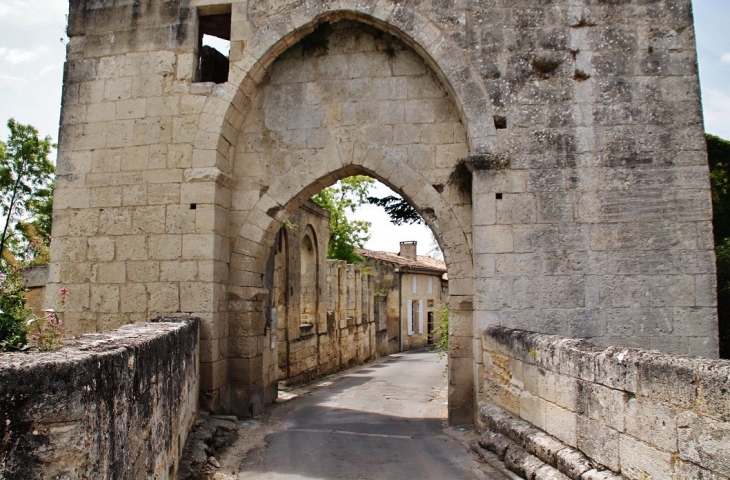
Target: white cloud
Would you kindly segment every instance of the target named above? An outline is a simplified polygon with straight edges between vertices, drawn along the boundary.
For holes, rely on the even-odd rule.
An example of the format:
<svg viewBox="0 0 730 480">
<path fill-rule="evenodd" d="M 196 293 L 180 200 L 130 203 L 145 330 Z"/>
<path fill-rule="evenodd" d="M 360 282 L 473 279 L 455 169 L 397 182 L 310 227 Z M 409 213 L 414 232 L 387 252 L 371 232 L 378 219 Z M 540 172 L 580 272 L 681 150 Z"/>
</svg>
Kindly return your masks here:
<svg viewBox="0 0 730 480">
<path fill-rule="evenodd" d="M 730 139 L 730 93 L 724 91 L 712 89 L 707 89 L 703 94 L 704 116 L 706 131 L 719 136 L 723 138 Z"/>
<path fill-rule="evenodd" d="M 25 84 L 27 79 L 21 76 L 10 75 L 4 74 L 0 74 L 0 84 L 4 83 L 13 85 L 17 85 L 19 86 Z"/>
<path fill-rule="evenodd" d="M 0 59 L 13 65 L 29 62 L 37 58 L 39 54 L 45 49 L 42 48 L 33 50 L 17 49 L 13 49 L 4 47 L 0 47 Z"/>
<path fill-rule="evenodd" d="M 48 64 L 44 66 L 37 71 L 30 75 L 20 75 L 16 74 L 0 73 L 0 84 L 4 84 L 7 86 L 11 86 L 24 88 L 28 85 L 36 84 L 49 74 L 60 69 L 59 65 Z"/>
<path fill-rule="evenodd" d="M 430 228 L 424 225 L 411 225 L 395 226 L 390 222 L 390 218 L 381 207 L 366 204 L 359 207 L 356 212 L 352 215 L 352 219 L 363 220 L 371 222 L 371 239 L 363 246 L 367 249 L 380 251 L 399 252 L 400 241 L 418 241 L 418 255 L 431 255 L 434 246 Z M 381 198 L 390 195 L 398 195 L 379 181 L 369 193 L 369 195 Z"/>
<path fill-rule="evenodd" d="M 0 20 L 4 23 L 8 22 L 12 24 L 19 25 L 58 24 L 62 29 L 65 24 L 65 16 L 68 12 L 69 5 L 67 0 L 2 0 L 0 7 Z"/>
<path fill-rule="evenodd" d="M 40 69 L 36 75 L 36 79 L 38 79 L 58 69 L 58 65 L 54 65 L 50 64 L 46 65 Z"/>
<path fill-rule="evenodd" d="M 725 64 L 730 65 L 730 52 L 728 53 L 726 53 L 721 56 L 721 63 Z"/>
</svg>

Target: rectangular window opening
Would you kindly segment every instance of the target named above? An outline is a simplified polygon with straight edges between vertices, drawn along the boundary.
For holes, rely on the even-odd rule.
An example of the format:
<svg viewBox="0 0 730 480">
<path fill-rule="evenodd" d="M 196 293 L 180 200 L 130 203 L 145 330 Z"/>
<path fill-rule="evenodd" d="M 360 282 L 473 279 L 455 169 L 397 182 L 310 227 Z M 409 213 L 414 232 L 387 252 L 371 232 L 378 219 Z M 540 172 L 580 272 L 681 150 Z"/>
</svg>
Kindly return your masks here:
<svg viewBox="0 0 730 480">
<path fill-rule="evenodd" d="M 418 333 L 423 335 L 424 331 L 424 303 L 423 299 L 419 299 L 417 304 L 418 312 Z"/>
<path fill-rule="evenodd" d="M 228 80 L 231 31 L 231 4 L 205 7 L 198 10 L 199 23 L 198 42 L 198 52 L 199 56 L 197 82 L 213 82 L 217 84 L 224 83 Z"/>
<path fill-rule="evenodd" d="M 409 336 L 414 334 L 414 310 L 413 308 L 414 304 L 412 301 L 406 303 L 407 309 L 406 317 L 407 319 L 407 332 Z"/>
</svg>

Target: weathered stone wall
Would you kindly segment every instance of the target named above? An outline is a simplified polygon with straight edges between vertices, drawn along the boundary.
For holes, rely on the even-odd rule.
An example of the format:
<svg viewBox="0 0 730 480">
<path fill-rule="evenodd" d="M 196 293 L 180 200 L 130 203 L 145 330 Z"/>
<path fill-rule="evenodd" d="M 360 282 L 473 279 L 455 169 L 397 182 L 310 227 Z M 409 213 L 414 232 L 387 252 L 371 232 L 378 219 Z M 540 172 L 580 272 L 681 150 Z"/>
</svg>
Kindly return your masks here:
<svg viewBox="0 0 730 480">
<path fill-rule="evenodd" d="M 449 268 L 451 303 L 450 418 L 458 422 L 473 419 L 474 379 L 480 377 L 481 327 L 494 323 L 611 343 L 646 345 L 671 352 L 718 356 L 709 185 L 702 123 L 690 0 L 598 2 L 591 0 L 402 1 L 384 0 L 232 0 L 229 82 L 220 85 L 194 83 L 198 44 L 198 10 L 208 11 L 213 0 L 144 0 L 140 2 L 71 0 L 54 214 L 51 283 L 69 285 L 68 322 L 70 333 L 99 330 L 179 311 L 201 317 L 201 367 L 206 409 L 247 414 L 260 411 L 274 380 L 264 366 L 266 330 L 264 274 L 277 231 L 302 202 L 322 188 L 350 174 L 368 173 L 388 184 L 417 207 L 439 240 Z M 474 168 L 472 198 L 460 192 L 450 174 L 467 154 Z"/>
<path fill-rule="evenodd" d="M 270 360 L 277 363 L 276 379 L 286 378 L 295 379 L 309 371 L 312 376 L 317 376 L 318 354 L 318 334 L 327 334 L 326 319 L 326 308 L 324 304 L 327 275 L 327 247 L 329 240 L 329 212 L 309 200 L 289 218 L 289 223 L 280 230 L 278 240 L 280 248 L 276 250 L 274 259 L 275 279 L 272 291 L 273 307 L 277 309 L 276 329 L 277 357 Z M 265 365 L 267 370 L 273 366 Z"/>
<path fill-rule="evenodd" d="M 42 311 L 46 308 L 46 286 L 48 275 L 48 266 L 39 266 L 35 267 L 26 268 L 23 273 L 23 285 L 26 289 L 25 293 L 26 299 L 25 307 L 33 312 L 37 317 L 43 317 L 46 313 Z"/>
<path fill-rule="evenodd" d="M 130 325 L 116 330 L 66 341 L 63 348 L 55 352 L 26 354 L 6 353 L 0 356 L 0 479 L 46 479 L 57 478 L 78 479 L 101 478 L 135 479 L 144 478 L 166 479 L 175 477 L 178 463 L 198 407 L 199 374 L 198 322 L 188 318 L 179 322 Z"/>
<path fill-rule="evenodd" d="M 327 259 L 327 246 L 330 238 L 329 223 L 329 212 L 309 200 L 293 214 L 277 236 L 272 272 L 272 307 L 276 312 L 276 337 L 274 342 L 267 333 L 266 350 L 276 345 L 276 356 L 264 357 L 264 368 L 268 373 L 275 365 L 277 372 L 276 380 L 285 379 L 290 383 L 298 383 L 351 366 L 363 363 L 376 355 L 374 303 L 370 272 L 364 267 Z"/>
<path fill-rule="evenodd" d="M 326 299 L 327 316 L 328 322 L 327 327 L 335 334 L 331 336 L 333 351 L 331 357 L 338 369 L 359 364 L 376 356 L 376 332 L 378 328 L 374 314 L 374 301 L 372 285 L 372 280 L 366 268 L 360 265 L 347 264 L 342 261 L 330 260 L 328 264 Z"/>
<path fill-rule="evenodd" d="M 572 478 L 605 478 L 596 476 L 580 476 L 594 467 L 602 466 L 631 479 L 662 478 L 730 478 L 730 361 L 665 354 L 655 351 L 621 347 L 601 347 L 582 341 L 498 327 L 489 327 L 483 333 L 485 375 L 478 384 L 482 428 L 491 431 L 483 441 L 496 451 L 500 442 L 493 434 L 504 435 L 517 445 L 555 466 Z"/>
</svg>

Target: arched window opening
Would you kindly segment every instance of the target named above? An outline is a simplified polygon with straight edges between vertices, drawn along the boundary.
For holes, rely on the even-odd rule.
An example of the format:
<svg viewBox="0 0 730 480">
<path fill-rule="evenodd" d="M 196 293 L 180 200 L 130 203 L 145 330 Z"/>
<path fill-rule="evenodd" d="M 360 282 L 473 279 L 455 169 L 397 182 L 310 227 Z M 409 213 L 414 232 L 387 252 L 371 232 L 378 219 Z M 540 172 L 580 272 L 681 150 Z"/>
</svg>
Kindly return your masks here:
<svg viewBox="0 0 730 480">
<path fill-rule="evenodd" d="M 315 324 L 317 319 L 318 293 L 318 277 L 317 246 L 313 231 L 308 232 L 302 239 L 300 253 L 301 257 L 300 294 L 300 326 L 310 326 Z"/>
</svg>

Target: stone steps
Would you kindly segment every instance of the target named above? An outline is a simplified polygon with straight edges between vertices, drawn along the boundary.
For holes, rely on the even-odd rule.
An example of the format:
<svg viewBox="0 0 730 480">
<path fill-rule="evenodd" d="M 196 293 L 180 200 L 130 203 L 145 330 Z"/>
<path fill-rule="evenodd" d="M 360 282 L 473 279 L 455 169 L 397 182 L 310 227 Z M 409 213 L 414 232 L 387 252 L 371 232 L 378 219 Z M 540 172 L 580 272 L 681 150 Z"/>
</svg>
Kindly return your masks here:
<svg viewBox="0 0 730 480">
<path fill-rule="evenodd" d="M 504 464 L 507 469 L 529 480 L 617 480 L 627 478 L 606 469 L 592 461 L 581 452 L 563 443 L 554 437 L 525 421 L 515 417 L 498 407 L 484 402 L 480 407 L 479 414 L 481 436 L 478 441 L 472 443 L 472 449 L 479 454 L 483 450 L 494 453 Z"/>
</svg>

